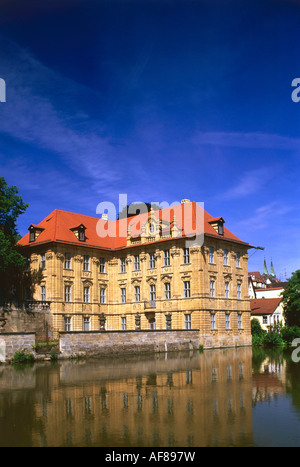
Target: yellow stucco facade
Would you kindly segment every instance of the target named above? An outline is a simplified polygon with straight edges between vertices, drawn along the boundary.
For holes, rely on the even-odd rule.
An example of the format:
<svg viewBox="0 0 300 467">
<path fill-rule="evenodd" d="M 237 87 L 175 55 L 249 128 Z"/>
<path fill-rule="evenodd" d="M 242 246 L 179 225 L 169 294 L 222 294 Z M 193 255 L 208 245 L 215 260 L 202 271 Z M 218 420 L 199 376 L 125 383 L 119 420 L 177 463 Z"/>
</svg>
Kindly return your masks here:
<svg viewBox="0 0 300 467">
<path fill-rule="evenodd" d="M 248 291 L 248 246 L 242 242 L 230 241 L 221 237 L 204 235 L 204 244 L 187 248 L 184 238 L 170 238 L 163 241 L 133 242 L 128 247 L 112 250 L 89 247 L 85 244 L 73 244 L 54 242 L 32 245 L 28 253 L 31 271 L 40 271 L 42 277 L 34 292 L 33 299 L 37 301 L 49 301 L 53 322 L 53 335 L 57 336 L 59 331 L 135 330 L 164 329 L 199 329 L 202 344 L 206 347 L 213 347 L 251 345 L 250 310 Z"/>
</svg>

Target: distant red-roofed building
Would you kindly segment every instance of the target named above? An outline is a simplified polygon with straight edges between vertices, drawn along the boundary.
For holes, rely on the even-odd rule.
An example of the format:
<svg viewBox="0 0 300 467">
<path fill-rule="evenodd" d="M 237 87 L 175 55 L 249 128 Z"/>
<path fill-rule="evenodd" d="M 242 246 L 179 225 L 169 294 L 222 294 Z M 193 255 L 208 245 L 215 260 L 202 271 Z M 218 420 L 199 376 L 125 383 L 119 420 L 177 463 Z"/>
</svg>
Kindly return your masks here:
<svg viewBox="0 0 300 467">
<path fill-rule="evenodd" d="M 285 325 L 285 322 L 283 314 L 283 310 L 282 297 L 278 297 L 274 298 L 259 298 L 250 300 L 251 312 L 251 318 L 255 318 L 259 320 L 261 326 L 264 330 L 268 330 L 278 323 Z"/>
</svg>

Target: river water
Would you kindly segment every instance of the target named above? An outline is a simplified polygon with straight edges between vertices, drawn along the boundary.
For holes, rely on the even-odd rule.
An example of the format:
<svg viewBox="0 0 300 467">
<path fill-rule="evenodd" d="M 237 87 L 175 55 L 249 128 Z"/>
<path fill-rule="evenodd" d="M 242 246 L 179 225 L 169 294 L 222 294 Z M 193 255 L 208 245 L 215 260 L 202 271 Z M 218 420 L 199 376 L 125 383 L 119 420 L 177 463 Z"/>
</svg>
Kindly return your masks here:
<svg viewBox="0 0 300 467">
<path fill-rule="evenodd" d="M 160 447 L 269 446 L 300 446 L 300 363 L 292 362 L 291 354 L 245 348 L 186 353 L 182 352 L 156 355 L 101 358 L 86 360 L 36 363 L 22 366 L 0 365 L 0 447 L 20 447 L 88 446 L 111 447 Z"/>
</svg>

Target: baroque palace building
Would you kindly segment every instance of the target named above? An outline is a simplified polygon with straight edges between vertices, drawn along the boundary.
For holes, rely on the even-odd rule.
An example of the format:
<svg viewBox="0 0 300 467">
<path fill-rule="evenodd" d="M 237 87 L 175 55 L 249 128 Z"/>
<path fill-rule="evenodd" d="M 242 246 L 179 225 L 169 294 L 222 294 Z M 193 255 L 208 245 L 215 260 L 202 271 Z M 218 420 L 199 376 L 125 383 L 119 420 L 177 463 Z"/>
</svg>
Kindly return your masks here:
<svg viewBox="0 0 300 467">
<path fill-rule="evenodd" d="M 176 206 L 140 214 L 116 221 L 108 220 L 103 214 L 101 219 L 60 210 L 55 210 L 37 225 L 30 225 L 29 232 L 19 242 L 28 261 L 28 270 L 40 272 L 40 279 L 31 298 L 28 290 L 23 292 L 28 298 L 40 303 L 49 302 L 52 320 L 52 335 L 57 336 L 59 332 L 72 331 L 115 331 L 189 329 L 199 330 L 200 340 L 205 347 L 251 345 L 250 306 L 248 291 L 248 250 L 251 246 L 238 238 L 225 227 L 223 218 L 213 218 L 197 203 L 184 200 Z"/>
</svg>

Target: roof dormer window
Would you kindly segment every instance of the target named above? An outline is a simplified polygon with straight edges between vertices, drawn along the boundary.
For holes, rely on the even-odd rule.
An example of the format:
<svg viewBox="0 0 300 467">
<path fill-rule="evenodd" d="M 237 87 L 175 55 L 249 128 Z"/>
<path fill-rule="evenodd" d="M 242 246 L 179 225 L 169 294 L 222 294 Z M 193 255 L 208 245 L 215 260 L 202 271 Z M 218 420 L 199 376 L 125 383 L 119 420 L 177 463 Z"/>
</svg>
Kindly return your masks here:
<svg viewBox="0 0 300 467">
<path fill-rule="evenodd" d="M 209 222 L 216 232 L 220 235 L 224 235 L 224 224 L 225 222 L 223 218 L 221 217 L 214 219 L 210 221 Z"/>
<path fill-rule="evenodd" d="M 86 241 L 86 237 L 85 233 L 86 227 L 82 224 L 76 227 L 71 229 L 71 230 L 80 242 L 84 242 Z"/>
<path fill-rule="evenodd" d="M 32 225 L 30 225 L 28 229 L 29 231 L 30 236 L 29 239 L 30 242 L 34 242 L 38 237 L 44 229 L 44 228 L 38 226 Z"/>
</svg>

